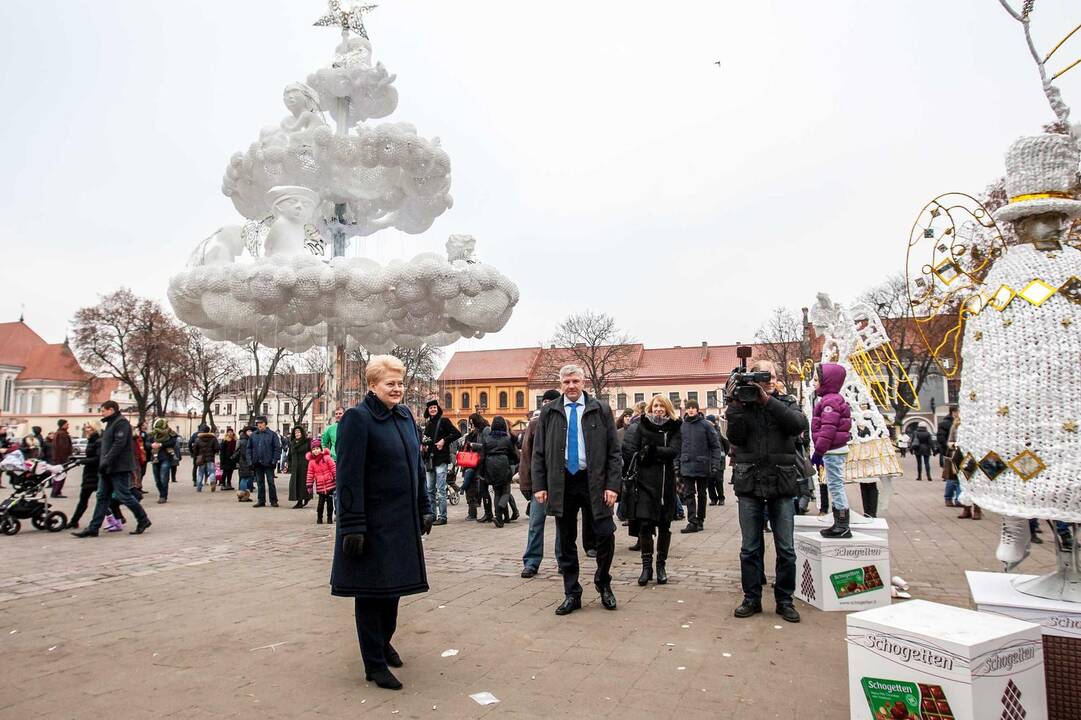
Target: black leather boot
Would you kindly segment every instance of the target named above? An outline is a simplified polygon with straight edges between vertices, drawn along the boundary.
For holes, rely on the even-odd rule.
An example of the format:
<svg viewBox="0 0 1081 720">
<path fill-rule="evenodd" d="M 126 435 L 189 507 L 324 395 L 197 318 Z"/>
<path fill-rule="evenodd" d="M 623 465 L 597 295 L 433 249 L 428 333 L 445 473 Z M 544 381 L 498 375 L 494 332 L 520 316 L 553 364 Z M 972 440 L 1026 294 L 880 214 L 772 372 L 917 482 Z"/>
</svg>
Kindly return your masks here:
<svg viewBox="0 0 1081 720">
<path fill-rule="evenodd" d="M 826 538 L 843 539 L 851 538 L 851 532 L 849 528 L 849 517 L 850 511 L 847 509 L 840 510 L 835 507 L 833 511 L 834 523 L 830 528 L 820 530 L 820 534 Z"/>
<path fill-rule="evenodd" d="M 671 534 L 670 530 L 664 529 L 659 531 L 657 542 L 656 574 L 657 584 L 662 585 L 668 583 L 668 577 L 666 571 L 666 561 L 670 547 L 671 541 Z"/>
<path fill-rule="evenodd" d="M 877 512 L 879 497 L 879 488 L 877 482 L 859 483 L 860 487 L 863 513 L 869 517 L 877 517 Z"/>
<path fill-rule="evenodd" d="M 640 536 L 642 567 L 642 571 L 638 581 L 639 586 L 646 586 L 653 577 L 653 538 L 651 534 L 647 536 Z"/>
</svg>

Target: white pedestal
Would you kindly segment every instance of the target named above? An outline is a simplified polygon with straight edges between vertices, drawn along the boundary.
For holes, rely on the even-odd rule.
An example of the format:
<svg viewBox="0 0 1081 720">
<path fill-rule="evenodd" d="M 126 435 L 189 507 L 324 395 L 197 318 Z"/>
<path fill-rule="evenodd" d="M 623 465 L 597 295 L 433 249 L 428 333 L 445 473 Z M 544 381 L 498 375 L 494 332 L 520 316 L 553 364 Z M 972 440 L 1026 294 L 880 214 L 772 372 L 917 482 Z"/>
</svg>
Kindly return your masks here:
<svg viewBox="0 0 1081 720">
<path fill-rule="evenodd" d="M 926 720 L 1047 720 L 1043 651 L 1039 625 L 1000 616 L 919 600 L 852 614 L 847 617 L 850 718 L 864 720 L 898 717 L 906 709 L 908 716 Z"/>
<path fill-rule="evenodd" d="M 864 610 L 891 604 L 890 569 L 888 542 L 883 538 L 856 532 L 848 539 L 826 539 L 815 531 L 796 533 L 794 538 L 797 576 L 795 596 L 822 611 L 843 611 Z"/>
<path fill-rule="evenodd" d="M 850 529 L 854 532 L 858 532 L 875 536 L 888 540 L 888 524 L 885 518 L 871 518 L 860 515 L 858 519 L 852 512 L 850 523 Z M 829 527 L 834 523 L 832 513 L 820 516 L 814 515 L 797 515 L 794 519 L 795 533 L 817 531 Z"/>
<path fill-rule="evenodd" d="M 1050 600 L 1020 593 L 1014 587 L 1014 582 L 1029 580 L 1036 576 L 967 571 L 966 575 L 974 602 L 979 610 L 1035 623 L 1041 626 L 1044 642 L 1048 714 L 1049 720 L 1071 720 L 1081 715 L 1081 604 Z"/>
</svg>

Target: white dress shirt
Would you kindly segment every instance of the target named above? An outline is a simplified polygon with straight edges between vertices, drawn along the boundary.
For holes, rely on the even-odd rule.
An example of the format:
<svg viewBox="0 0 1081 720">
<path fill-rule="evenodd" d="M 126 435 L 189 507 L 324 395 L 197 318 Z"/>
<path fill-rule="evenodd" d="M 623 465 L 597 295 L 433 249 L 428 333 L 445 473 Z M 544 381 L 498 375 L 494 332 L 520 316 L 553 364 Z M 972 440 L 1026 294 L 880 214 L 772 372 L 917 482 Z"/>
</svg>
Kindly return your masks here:
<svg viewBox="0 0 1081 720">
<path fill-rule="evenodd" d="M 577 401 L 571 401 L 564 394 L 562 398 L 567 420 L 567 428 L 568 436 L 565 445 L 565 451 L 564 455 L 565 463 L 568 458 L 570 439 L 569 437 L 570 427 L 571 405 L 577 404 L 577 426 L 579 466 L 579 471 L 583 470 L 587 467 L 586 456 L 586 450 L 582 418 L 587 397 L 584 391 L 580 396 Z"/>
</svg>

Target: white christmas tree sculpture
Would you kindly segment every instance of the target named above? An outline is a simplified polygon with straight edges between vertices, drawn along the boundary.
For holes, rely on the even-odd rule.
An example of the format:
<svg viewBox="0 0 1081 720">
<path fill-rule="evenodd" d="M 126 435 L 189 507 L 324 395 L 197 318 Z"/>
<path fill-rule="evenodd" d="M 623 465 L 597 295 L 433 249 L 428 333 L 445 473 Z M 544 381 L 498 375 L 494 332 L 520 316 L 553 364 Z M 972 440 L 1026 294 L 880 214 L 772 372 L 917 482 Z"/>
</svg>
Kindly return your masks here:
<svg viewBox="0 0 1081 720">
<path fill-rule="evenodd" d="M 374 351 L 425 343 L 440 346 L 503 329 L 518 299 L 518 288 L 495 268 L 476 261 L 473 237 L 453 234 L 446 243 L 446 255 L 423 253 L 406 262 L 395 260 L 385 267 L 367 257 L 344 257 L 349 241 L 389 228 L 412 234 L 424 233 L 450 206 L 450 160 L 437 139 L 423 139 L 409 123 L 366 124 L 366 120 L 389 116 L 398 106 L 394 78 L 380 63 L 371 64 L 371 47 L 362 18 L 374 5 L 343 9 L 338 0 L 329 0 L 330 12 L 315 25 L 341 25 L 342 37 L 330 65 L 285 88 L 283 101 L 290 114 L 275 126 L 264 128 L 246 152 L 235 153 L 227 167 L 221 188 L 248 223 L 222 228 L 198 245 L 185 270 L 170 280 L 169 298 L 180 320 L 203 329 L 211 338 L 247 344 L 250 340 L 299 352 L 315 345 L 361 346 Z M 330 240 L 331 258 L 322 257 Z"/>
</svg>

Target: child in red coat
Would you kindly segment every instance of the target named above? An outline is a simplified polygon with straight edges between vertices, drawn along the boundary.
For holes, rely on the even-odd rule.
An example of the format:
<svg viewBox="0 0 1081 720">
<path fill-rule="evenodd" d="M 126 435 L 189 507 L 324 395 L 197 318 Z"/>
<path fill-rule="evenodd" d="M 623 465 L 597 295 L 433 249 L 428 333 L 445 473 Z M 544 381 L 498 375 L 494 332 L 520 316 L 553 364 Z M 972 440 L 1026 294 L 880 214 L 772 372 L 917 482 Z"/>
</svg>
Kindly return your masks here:
<svg viewBox="0 0 1081 720">
<path fill-rule="evenodd" d="M 308 461 L 306 482 L 308 495 L 312 495 L 313 489 L 318 493 L 317 518 L 317 524 L 323 524 L 324 507 L 326 507 L 327 523 L 332 523 L 334 503 L 333 495 L 336 487 L 336 465 L 329 452 L 322 450 L 320 438 L 312 438 L 311 443 L 311 449 L 306 455 Z"/>
</svg>

